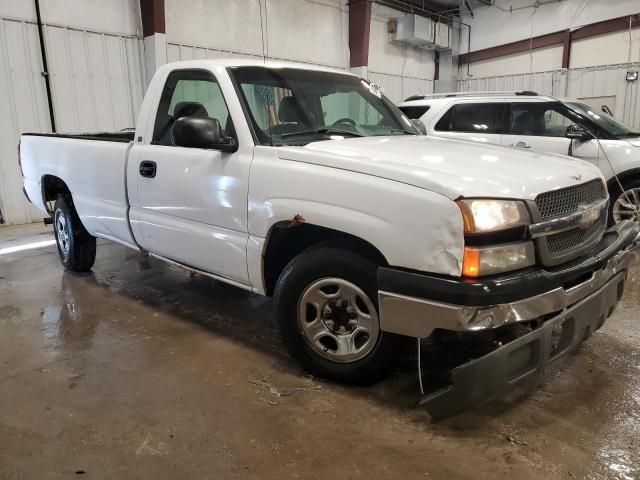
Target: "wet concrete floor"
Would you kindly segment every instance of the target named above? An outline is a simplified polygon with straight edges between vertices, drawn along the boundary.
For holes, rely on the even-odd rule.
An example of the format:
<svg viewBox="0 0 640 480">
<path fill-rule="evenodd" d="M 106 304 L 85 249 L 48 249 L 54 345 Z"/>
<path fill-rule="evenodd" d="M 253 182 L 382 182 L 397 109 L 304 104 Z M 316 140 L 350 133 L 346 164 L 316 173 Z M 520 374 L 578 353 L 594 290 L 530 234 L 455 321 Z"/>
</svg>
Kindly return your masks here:
<svg viewBox="0 0 640 480">
<path fill-rule="evenodd" d="M 373 387 L 347 387 L 308 377 L 283 351 L 268 299 L 146 259 L 136 252 L 102 241 L 92 275 L 64 274 L 51 244 L 51 232 L 40 226 L 0 228 L 0 479 L 116 478 L 139 479 L 255 479 L 318 478 L 355 479 L 425 478 L 640 479 L 640 271 L 632 272 L 624 299 L 613 316 L 577 353 L 549 371 L 537 389 L 524 396 L 498 401 L 436 424 L 417 405 L 417 382 L 409 361 L 390 378 Z"/>
</svg>

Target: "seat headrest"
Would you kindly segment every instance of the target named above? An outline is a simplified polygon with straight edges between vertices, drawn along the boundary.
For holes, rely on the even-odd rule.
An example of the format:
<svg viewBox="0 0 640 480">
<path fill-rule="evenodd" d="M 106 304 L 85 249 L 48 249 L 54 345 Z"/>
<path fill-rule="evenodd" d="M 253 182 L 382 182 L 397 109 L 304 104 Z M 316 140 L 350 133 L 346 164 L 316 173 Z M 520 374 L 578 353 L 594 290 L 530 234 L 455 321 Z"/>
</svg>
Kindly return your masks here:
<svg viewBox="0 0 640 480">
<path fill-rule="evenodd" d="M 301 112 L 303 111 L 295 98 L 291 96 L 287 96 L 282 98 L 279 105 L 278 113 L 278 117 L 281 122 L 290 123 L 304 123 Z"/>
<path fill-rule="evenodd" d="M 187 116 L 204 117 L 209 117 L 207 110 L 201 103 L 197 102 L 187 101 L 182 102 L 178 102 L 175 106 L 173 112 L 173 117 L 176 119 Z"/>
</svg>

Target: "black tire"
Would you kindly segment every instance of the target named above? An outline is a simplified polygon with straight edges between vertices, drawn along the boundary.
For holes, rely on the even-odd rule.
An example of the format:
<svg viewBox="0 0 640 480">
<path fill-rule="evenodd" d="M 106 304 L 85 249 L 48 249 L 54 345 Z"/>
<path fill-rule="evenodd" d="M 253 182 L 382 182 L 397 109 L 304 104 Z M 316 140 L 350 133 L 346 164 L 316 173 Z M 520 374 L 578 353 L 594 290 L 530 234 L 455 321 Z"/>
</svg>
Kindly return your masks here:
<svg viewBox="0 0 640 480">
<path fill-rule="evenodd" d="M 95 262 L 96 250 L 96 238 L 89 234 L 84 227 L 76 212 L 70 195 L 59 195 L 56 200 L 54 207 L 53 218 L 53 224 L 59 258 L 61 262 L 67 270 L 74 272 L 89 272 Z"/>
<path fill-rule="evenodd" d="M 364 357 L 347 363 L 339 363 L 323 357 L 312 348 L 307 341 L 298 322 L 298 308 L 303 294 L 308 286 L 319 280 L 331 277 L 343 279 L 356 286 L 367 295 L 377 311 L 377 265 L 369 259 L 354 251 L 334 246 L 316 246 L 306 250 L 292 260 L 285 268 L 279 278 L 274 293 L 276 311 L 283 340 L 292 357 L 299 361 L 305 369 L 314 375 L 345 383 L 356 384 L 370 384 L 383 379 L 395 365 L 399 345 L 402 337 L 380 331 L 375 345 Z"/>
<path fill-rule="evenodd" d="M 617 182 L 614 180 L 613 184 L 609 191 L 610 197 L 610 201 L 608 217 L 608 223 L 611 227 L 615 222 L 613 214 L 615 203 L 622 193 L 623 192 Z M 622 182 L 622 186 L 625 192 L 632 189 L 640 189 L 640 178 L 632 178 Z"/>
</svg>

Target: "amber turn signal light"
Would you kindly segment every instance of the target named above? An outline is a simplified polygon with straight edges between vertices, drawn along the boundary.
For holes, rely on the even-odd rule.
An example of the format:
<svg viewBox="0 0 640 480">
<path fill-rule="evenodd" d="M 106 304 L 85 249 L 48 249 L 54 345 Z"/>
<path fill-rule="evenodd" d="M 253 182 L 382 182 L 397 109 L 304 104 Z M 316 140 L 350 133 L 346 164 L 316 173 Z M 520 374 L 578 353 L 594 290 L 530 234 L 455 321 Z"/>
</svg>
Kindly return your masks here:
<svg viewBox="0 0 640 480">
<path fill-rule="evenodd" d="M 466 247 L 464 248 L 463 267 L 463 275 L 469 277 L 476 277 L 479 275 L 480 267 L 480 251 L 477 249 Z"/>
</svg>

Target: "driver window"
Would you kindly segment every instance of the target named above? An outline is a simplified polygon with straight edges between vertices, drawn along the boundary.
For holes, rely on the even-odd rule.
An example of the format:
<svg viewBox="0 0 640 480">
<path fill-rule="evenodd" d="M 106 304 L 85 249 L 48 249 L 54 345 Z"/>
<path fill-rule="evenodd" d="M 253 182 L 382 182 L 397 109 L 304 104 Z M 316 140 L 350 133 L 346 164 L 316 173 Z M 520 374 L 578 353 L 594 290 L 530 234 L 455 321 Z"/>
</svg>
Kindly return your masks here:
<svg viewBox="0 0 640 480">
<path fill-rule="evenodd" d="M 229 134 L 232 130 L 230 116 L 219 85 L 211 73 L 198 70 L 173 71 L 168 77 L 160 99 L 154 130 L 152 144 L 171 145 L 171 128 L 176 120 L 181 117 L 190 116 L 215 118 L 219 121 L 224 134 Z"/>
<path fill-rule="evenodd" d="M 564 137 L 566 133 L 567 127 L 575 123 L 548 103 L 512 103 L 510 109 L 509 134 L 514 135 L 540 136 L 557 137 Z"/>
</svg>

